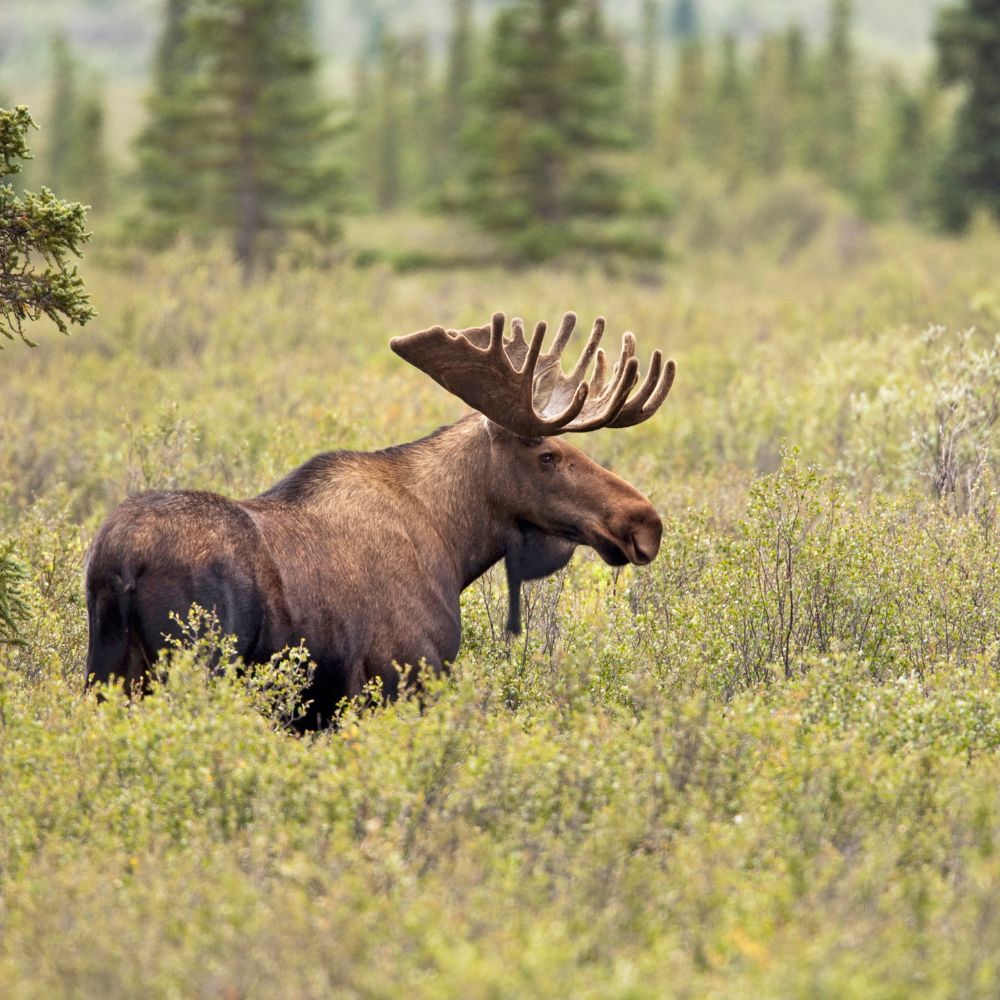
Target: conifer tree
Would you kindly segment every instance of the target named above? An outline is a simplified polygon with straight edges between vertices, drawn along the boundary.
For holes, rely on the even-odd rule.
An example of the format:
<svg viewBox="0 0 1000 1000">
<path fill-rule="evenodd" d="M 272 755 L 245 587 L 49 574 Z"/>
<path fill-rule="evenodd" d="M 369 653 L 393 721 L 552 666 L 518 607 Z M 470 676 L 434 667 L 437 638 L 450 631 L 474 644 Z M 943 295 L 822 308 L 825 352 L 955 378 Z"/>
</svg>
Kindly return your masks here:
<svg viewBox="0 0 1000 1000">
<path fill-rule="evenodd" d="M 98 81 L 93 78 L 85 86 L 77 105 L 74 142 L 69 159 L 68 168 L 72 183 L 66 187 L 66 192 L 96 208 L 102 208 L 108 204 L 111 169 L 106 150 L 104 101 Z"/>
<path fill-rule="evenodd" d="M 147 99 L 148 121 L 137 142 L 139 177 L 149 215 L 143 226 L 146 238 L 155 244 L 169 242 L 183 229 L 200 233 L 208 230 L 200 208 L 206 198 L 204 173 L 200 170 L 198 141 L 191 127 L 193 78 L 197 68 L 197 60 L 187 35 L 186 22 L 193 0 L 165 0 L 163 25 L 153 60 L 151 93 Z"/>
<path fill-rule="evenodd" d="M 498 236 L 519 259 L 544 259 L 585 241 L 581 227 L 585 220 L 597 220 L 621 213 L 626 187 L 623 175 L 601 159 L 602 151 L 623 147 L 631 139 L 625 125 L 623 58 L 608 38 L 597 4 L 586 0 L 519 0 L 499 13 L 493 26 L 485 69 L 476 89 L 476 113 L 465 133 L 466 170 L 469 208 L 478 223 Z M 591 226 L 585 240 L 601 241 Z"/>
<path fill-rule="evenodd" d="M 406 42 L 405 87 L 407 92 L 405 142 L 410 154 L 404 185 L 410 195 L 421 195 L 436 183 L 441 175 L 441 145 L 438 138 L 440 109 L 437 103 L 437 94 L 431 80 L 431 63 L 426 34 L 416 30 Z"/>
<path fill-rule="evenodd" d="M 374 179 L 377 175 L 377 161 L 376 143 L 378 122 L 377 71 L 373 56 L 363 51 L 355 58 L 351 104 L 352 120 L 358 124 L 352 131 L 350 146 L 350 158 L 353 182 L 366 206 L 374 200 L 375 192 Z"/>
<path fill-rule="evenodd" d="M 787 125 L 788 107 L 784 61 L 785 51 L 783 36 L 768 33 L 761 40 L 752 66 L 751 97 L 753 105 L 753 126 L 749 139 L 753 165 L 760 172 L 766 175 L 776 174 L 782 170 L 786 161 Z"/>
<path fill-rule="evenodd" d="M 888 73 L 886 79 L 881 123 L 877 133 L 885 138 L 880 150 L 877 180 L 882 191 L 891 197 L 890 208 L 911 221 L 927 221 L 932 203 L 933 169 L 940 160 L 944 144 L 938 124 L 941 94 L 936 82 L 932 78 L 912 87 L 894 73 Z"/>
<path fill-rule="evenodd" d="M 964 0 L 961 4 L 948 8 L 940 15 L 935 35 L 940 75 L 946 83 L 965 85 L 965 96 L 956 118 L 949 152 L 945 160 L 939 183 L 939 212 L 942 223 L 950 229 L 959 230 L 967 226 L 974 208 L 981 207 L 1000 221 L 1000 71 L 1000 0 Z"/>
<path fill-rule="evenodd" d="M 811 66 L 808 45 L 802 26 L 792 24 L 784 31 L 782 60 L 784 100 L 786 111 L 785 149 L 787 162 L 800 166 L 806 165 L 810 158 L 809 153 L 816 128 L 816 115 L 809 99 Z"/>
<path fill-rule="evenodd" d="M 342 189 L 343 173 L 330 155 L 331 108 L 319 93 L 317 56 L 312 46 L 307 0 L 168 0 L 166 25 L 158 59 L 157 89 L 151 103 L 152 122 L 140 145 L 149 208 L 165 213 L 166 228 L 227 232 L 246 276 L 292 230 L 306 230 L 328 237 L 336 232 L 335 215 Z"/>
<path fill-rule="evenodd" d="M 82 281 L 70 259 L 81 255 L 81 247 L 91 236 L 85 229 L 86 213 L 82 205 L 59 200 L 49 189 L 43 187 L 40 193 L 16 194 L 10 184 L 0 184 L 0 334 L 12 341 L 16 337 L 33 346 L 24 331 L 25 324 L 46 316 L 65 334 L 70 324 L 84 325 L 95 315 Z M 12 110 L 0 109 L 0 180 L 20 172 L 20 161 L 30 157 L 25 135 L 35 125 L 27 109 L 20 105 Z"/>
</svg>

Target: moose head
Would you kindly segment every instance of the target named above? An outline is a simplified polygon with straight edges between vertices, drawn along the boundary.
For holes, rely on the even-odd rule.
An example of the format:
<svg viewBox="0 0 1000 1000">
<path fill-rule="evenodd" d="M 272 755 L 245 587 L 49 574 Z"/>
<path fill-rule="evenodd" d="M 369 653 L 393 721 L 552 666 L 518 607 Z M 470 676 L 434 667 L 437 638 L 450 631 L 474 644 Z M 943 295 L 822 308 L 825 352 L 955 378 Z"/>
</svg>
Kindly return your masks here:
<svg viewBox="0 0 1000 1000">
<path fill-rule="evenodd" d="M 504 338 L 505 315 L 496 312 L 487 326 L 450 331 L 438 326 L 390 341 L 393 350 L 482 414 L 491 445 L 490 459 L 497 488 L 492 502 L 510 519 L 535 529 L 509 542 L 506 559 L 512 610 L 509 623 L 516 632 L 514 608 L 521 580 L 548 574 L 550 564 L 564 565 L 573 551 L 565 543 L 590 545 L 610 565 L 647 564 L 657 555 L 662 527 L 653 505 L 637 490 L 558 437 L 563 434 L 637 425 L 652 416 L 664 401 L 674 381 L 676 365 L 654 350 L 642 385 L 633 393 L 640 377 L 635 338 L 629 331 L 623 335 L 620 356 L 609 373 L 608 357 L 600 345 L 607 324 L 598 316 L 583 350 L 568 376 L 562 370 L 561 357 L 576 328 L 576 314 L 567 312 L 549 352 L 541 353 L 547 327 L 540 321 L 528 342 L 522 319 L 514 318 L 510 338 Z"/>
</svg>

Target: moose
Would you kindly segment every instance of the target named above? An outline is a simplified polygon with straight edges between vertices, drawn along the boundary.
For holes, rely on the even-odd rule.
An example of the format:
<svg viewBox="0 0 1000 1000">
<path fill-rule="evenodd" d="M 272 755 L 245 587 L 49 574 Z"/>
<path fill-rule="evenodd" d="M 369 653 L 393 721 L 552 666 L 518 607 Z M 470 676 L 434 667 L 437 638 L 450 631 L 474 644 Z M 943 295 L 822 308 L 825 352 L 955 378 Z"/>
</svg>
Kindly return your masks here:
<svg viewBox="0 0 1000 1000">
<path fill-rule="evenodd" d="M 592 547 L 609 565 L 648 564 L 658 553 L 663 525 L 646 496 L 560 438 L 564 433 L 633 426 L 648 419 L 664 403 L 677 367 L 655 350 L 641 384 L 634 336 L 626 332 L 614 367 L 600 345 L 606 322 L 598 317 L 571 374 L 564 374 L 560 358 L 576 327 L 576 314 L 566 313 L 549 352 L 542 353 L 546 324 L 541 322 L 527 341 L 523 321 L 515 318 L 506 337 L 502 312 L 484 326 L 452 331 L 439 326 L 390 340 L 391 349 L 477 411 L 419 440 L 369 453 L 334 451 L 316 455 L 259 496 L 240 501 L 201 491 L 152 491 L 129 497 L 108 516 L 91 545 L 85 572 L 89 630 L 87 684 L 120 678 L 131 693 L 142 692 L 158 654 L 180 628 L 177 618 L 196 605 L 216 614 L 222 631 L 235 637 L 235 653 L 246 663 L 260 662 L 304 640 L 314 665 L 302 729 L 329 724 L 342 700 L 360 695 L 368 682 L 380 677 L 385 697 L 397 695 L 401 665 L 425 664 L 438 672 L 454 659 L 460 644 L 460 592 L 502 558 L 510 590 L 508 629 L 519 631 L 521 582 L 549 575 L 567 564 L 578 544 Z"/>
</svg>

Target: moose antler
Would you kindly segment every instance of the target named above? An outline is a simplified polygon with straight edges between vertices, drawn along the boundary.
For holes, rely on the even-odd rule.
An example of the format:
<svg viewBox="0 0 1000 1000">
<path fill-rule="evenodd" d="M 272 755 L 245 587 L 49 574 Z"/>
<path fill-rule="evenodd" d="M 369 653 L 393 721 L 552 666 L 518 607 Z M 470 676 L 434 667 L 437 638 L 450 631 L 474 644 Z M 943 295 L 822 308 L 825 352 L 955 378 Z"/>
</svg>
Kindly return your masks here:
<svg viewBox="0 0 1000 1000">
<path fill-rule="evenodd" d="M 646 376 L 638 390 L 628 399 L 640 376 L 634 335 L 627 332 L 623 335 L 621 353 L 607 381 L 608 357 L 599 347 L 606 321 L 598 316 L 582 353 L 569 375 L 562 373 L 561 356 L 575 329 L 576 314 L 566 313 L 549 353 L 540 353 L 547 326 L 538 322 L 530 341 L 525 340 L 523 320 L 513 319 L 510 339 L 503 339 L 505 316 L 497 312 L 489 325 L 456 331 L 439 326 L 390 340 L 391 349 L 492 421 L 521 436 L 538 437 L 610 427 L 626 427 L 646 421 L 660 406 L 671 388 L 677 368 L 672 359 L 664 364 L 660 350 L 654 350 Z M 584 379 L 594 362 L 593 378 Z"/>
</svg>

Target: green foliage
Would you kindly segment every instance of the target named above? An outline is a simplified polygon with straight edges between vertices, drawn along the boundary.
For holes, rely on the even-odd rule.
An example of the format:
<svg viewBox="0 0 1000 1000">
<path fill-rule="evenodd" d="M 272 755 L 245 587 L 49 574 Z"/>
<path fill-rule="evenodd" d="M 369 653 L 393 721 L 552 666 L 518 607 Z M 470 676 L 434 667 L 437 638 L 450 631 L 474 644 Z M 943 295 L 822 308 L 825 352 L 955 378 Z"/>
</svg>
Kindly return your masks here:
<svg viewBox="0 0 1000 1000">
<path fill-rule="evenodd" d="M 23 589 L 27 574 L 23 565 L 17 557 L 13 542 L 0 543 L 0 645 L 21 643 L 19 627 L 29 617 L 29 609 L 25 599 Z"/>
<path fill-rule="evenodd" d="M 966 0 L 941 12 L 935 36 L 939 59 L 939 70 L 945 82 L 963 84 L 965 91 L 963 103 L 957 114 L 949 153 L 942 167 L 939 196 L 941 220 L 947 228 L 959 230 L 967 226 L 975 208 L 982 207 L 996 219 L 1000 219 L 1000 121 L 996 110 L 1000 105 L 1000 80 L 996 71 L 997 53 L 1000 42 L 1000 5 L 994 0 Z"/>
<path fill-rule="evenodd" d="M 606 154 L 627 144 L 623 61 L 611 42 L 596 5 L 577 0 L 522 0 L 498 14 L 491 32 L 488 61 L 476 84 L 475 111 L 464 134 L 468 208 L 477 223 L 501 240 L 515 261 L 542 261 L 572 248 L 587 248 L 587 241 L 578 230 L 579 219 L 608 219 L 624 211 L 627 186 L 624 173 Z"/>
<path fill-rule="evenodd" d="M 81 204 L 61 201 L 46 187 L 37 194 L 29 192 L 19 196 L 8 183 L 0 186 L 0 333 L 8 339 L 18 336 L 26 343 L 33 346 L 24 331 L 24 324 L 46 316 L 65 334 L 70 324 L 84 325 L 95 315 L 82 281 L 69 257 L 81 255 L 81 247 L 91 236 L 86 230 L 86 210 Z M 20 106 L 12 110 L 0 109 L 0 178 L 16 174 L 21 169 L 17 160 L 31 156 L 25 141 L 27 132 L 34 124 L 26 107 Z"/>
<path fill-rule="evenodd" d="M 304 0 L 284 4 L 273 0 L 225 0 L 219 3 L 172 0 L 160 45 L 150 109 L 151 121 L 140 140 L 142 177 L 154 223 L 151 235 L 163 241 L 183 231 L 202 236 L 222 231 L 230 236 L 235 254 L 248 276 L 260 260 L 268 260 L 290 232 L 307 232 L 327 240 L 337 234 L 335 214 L 343 194 L 343 172 L 329 148 L 338 128 L 318 87 L 318 58 L 311 44 L 309 12 Z"/>
<path fill-rule="evenodd" d="M 864 218 L 904 217 L 926 222 L 935 202 L 934 178 L 944 148 L 947 114 L 942 104 L 940 87 L 933 81 L 906 82 L 898 71 L 873 72 L 872 62 L 862 59 L 853 39 L 853 4 L 836 0 L 831 5 L 828 35 L 822 48 L 809 47 L 805 33 L 796 26 L 765 34 L 754 46 L 740 45 L 734 36 L 724 36 L 718 47 L 698 40 L 682 46 L 666 99 L 667 110 L 660 155 L 670 169 L 666 183 L 678 186 L 677 170 L 697 165 L 720 176 L 730 191 L 758 178 L 807 171 L 850 198 Z"/>
</svg>

